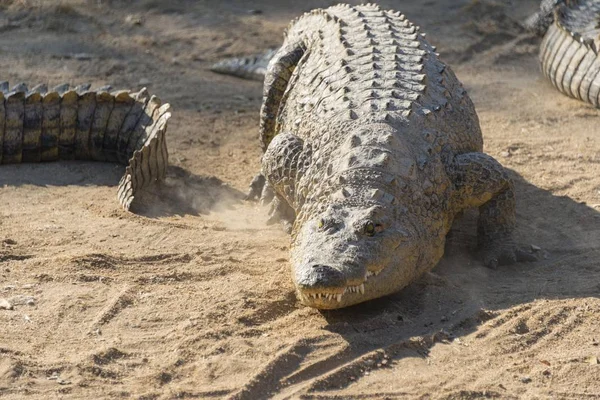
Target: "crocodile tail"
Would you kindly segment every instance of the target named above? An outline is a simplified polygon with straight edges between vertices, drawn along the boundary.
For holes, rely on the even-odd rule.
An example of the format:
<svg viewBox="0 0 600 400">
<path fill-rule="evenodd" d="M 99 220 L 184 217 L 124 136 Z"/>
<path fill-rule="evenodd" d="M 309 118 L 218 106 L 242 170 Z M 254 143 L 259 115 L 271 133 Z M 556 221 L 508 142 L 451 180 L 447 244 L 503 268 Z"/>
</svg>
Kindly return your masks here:
<svg viewBox="0 0 600 400">
<path fill-rule="evenodd" d="M 211 71 L 222 74 L 231 75 L 246 79 L 262 81 L 264 78 L 269 62 L 276 53 L 276 49 L 271 49 L 263 53 L 252 57 L 230 58 L 222 60 L 211 66 Z"/>
<path fill-rule="evenodd" d="M 600 107 L 600 56 L 598 52 L 598 43 L 593 28 L 600 15 L 600 3 L 592 1 L 567 2 L 557 7 L 554 14 L 554 22 L 549 28 L 540 47 L 540 59 L 542 72 L 558 90 L 571 97 L 590 103 L 596 107 Z"/>
<path fill-rule="evenodd" d="M 9 90 L 8 83 L 2 82 L 0 86 L 0 164 L 63 160 L 89 160 L 115 162 L 126 165 L 125 174 L 119 183 L 118 198 L 121 205 L 128 211 L 137 192 L 155 181 L 164 179 L 168 162 L 168 156 L 165 138 L 170 106 L 161 102 L 156 96 L 150 96 L 145 88 L 135 94 L 125 91 L 109 92 L 110 86 L 90 92 L 88 84 L 72 88 L 68 85 L 61 85 L 50 90 L 44 85 L 39 85 L 30 90 L 22 83 Z"/>
</svg>

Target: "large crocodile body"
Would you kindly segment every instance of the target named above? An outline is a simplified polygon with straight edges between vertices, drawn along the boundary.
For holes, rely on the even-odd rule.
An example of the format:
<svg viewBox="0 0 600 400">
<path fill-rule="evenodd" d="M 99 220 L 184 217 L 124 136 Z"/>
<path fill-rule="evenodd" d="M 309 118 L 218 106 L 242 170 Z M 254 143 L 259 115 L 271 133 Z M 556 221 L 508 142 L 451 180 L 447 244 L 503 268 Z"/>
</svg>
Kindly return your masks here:
<svg viewBox="0 0 600 400">
<path fill-rule="evenodd" d="M 600 108 L 600 0 L 543 0 L 539 11 L 528 20 L 528 27 L 544 37 L 540 49 L 540 60 L 542 72 L 560 92 L 572 97 L 589 103 Z"/>
<path fill-rule="evenodd" d="M 291 23 L 282 46 L 272 58 L 266 72 L 260 130 L 263 149 L 262 174 L 253 182 L 251 194 L 272 202 L 273 213 L 290 223 L 292 276 L 300 301 L 309 306 L 324 309 L 340 308 L 396 292 L 435 266 L 443 255 L 446 236 L 456 215 L 466 208 L 479 207 L 478 236 L 485 264 L 491 267 L 529 257 L 516 249 L 511 235 L 516 222 L 513 185 L 501 164 L 482 152 L 483 141 L 477 116 L 470 98 L 449 67 L 442 62 L 419 29 L 398 12 L 382 10 L 374 5 L 357 6 L 339 5 L 310 12 Z"/>
<path fill-rule="evenodd" d="M 168 160 L 165 134 L 169 117 L 169 104 L 161 105 L 161 101 L 155 96 L 149 96 L 146 89 L 131 94 L 127 91 L 108 92 L 109 88 L 89 92 L 89 84 L 70 89 L 68 85 L 62 85 L 49 91 L 45 85 L 39 85 L 29 91 L 25 84 L 20 84 L 9 90 L 8 82 L 0 83 L 0 164 L 65 160 L 93 160 L 126 164 L 125 173 L 118 186 L 118 199 L 123 208 L 129 209 L 138 190 L 149 185 L 165 176 Z"/>
</svg>

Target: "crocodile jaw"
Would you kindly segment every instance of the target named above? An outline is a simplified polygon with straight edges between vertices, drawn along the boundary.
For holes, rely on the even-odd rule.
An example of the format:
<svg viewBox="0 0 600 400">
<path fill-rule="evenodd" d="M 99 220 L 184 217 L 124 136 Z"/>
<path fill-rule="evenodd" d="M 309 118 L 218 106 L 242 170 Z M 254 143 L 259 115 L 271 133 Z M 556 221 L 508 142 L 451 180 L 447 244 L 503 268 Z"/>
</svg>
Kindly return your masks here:
<svg viewBox="0 0 600 400">
<path fill-rule="evenodd" d="M 367 271 L 363 282 L 357 285 L 348 285 L 337 288 L 327 288 L 322 291 L 316 290 L 307 290 L 302 288 L 297 285 L 297 297 L 303 305 L 319 309 L 336 309 L 349 306 L 382 296 L 381 292 L 378 289 L 380 279 L 385 279 L 386 274 L 385 269 L 374 272 Z"/>
</svg>

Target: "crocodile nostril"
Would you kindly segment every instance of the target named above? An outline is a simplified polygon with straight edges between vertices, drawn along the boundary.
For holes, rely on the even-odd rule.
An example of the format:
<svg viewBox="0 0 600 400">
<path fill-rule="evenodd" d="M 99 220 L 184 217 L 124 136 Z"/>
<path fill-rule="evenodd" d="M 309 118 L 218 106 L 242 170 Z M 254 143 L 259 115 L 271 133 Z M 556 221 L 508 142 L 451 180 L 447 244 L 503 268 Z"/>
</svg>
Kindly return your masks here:
<svg viewBox="0 0 600 400">
<path fill-rule="evenodd" d="M 302 287 L 308 289 L 338 288 L 346 285 L 346 281 L 344 274 L 337 269 L 326 265 L 314 264 L 304 270 L 298 280 L 298 284 Z"/>
</svg>

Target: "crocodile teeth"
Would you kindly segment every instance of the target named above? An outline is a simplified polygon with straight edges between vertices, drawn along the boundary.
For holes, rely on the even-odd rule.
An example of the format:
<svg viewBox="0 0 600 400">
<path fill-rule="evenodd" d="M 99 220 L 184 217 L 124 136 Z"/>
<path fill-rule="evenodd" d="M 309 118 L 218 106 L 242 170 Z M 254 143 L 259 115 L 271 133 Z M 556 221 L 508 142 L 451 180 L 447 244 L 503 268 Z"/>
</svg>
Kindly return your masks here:
<svg viewBox="0 0 600 400">
<path fill-rule="evenodd" d="M 369 279 L 370 277 L 379 275 L 382 271 L 383 270 L 379 270 L 377 271 L 367 271 L 365 276 L 365 280 Z"/>
<path fill-rule="evenodd" d="M 336 301 L 341 302 L 341 299 L 344 293 L 306 293 L 308 294 L 301 293 L 302 298 L 310 300 L 311 299 L 321 299 L 329 301 L 338 300 Z M 357 290 L 358 292 L 358 287 L 354 287 L 356 292 Z M 347 292 L 348 288 L 346 288 Z"/>
<path fill-rule="evenodd" d="M 345 289 L 344 293 L 348 292 L 355 293 L 359 293 L 364 294 L 365 289 L 364 288 L 364 282 L 363 284 L 356 286 L 347 286 Z"/>
</svg>

